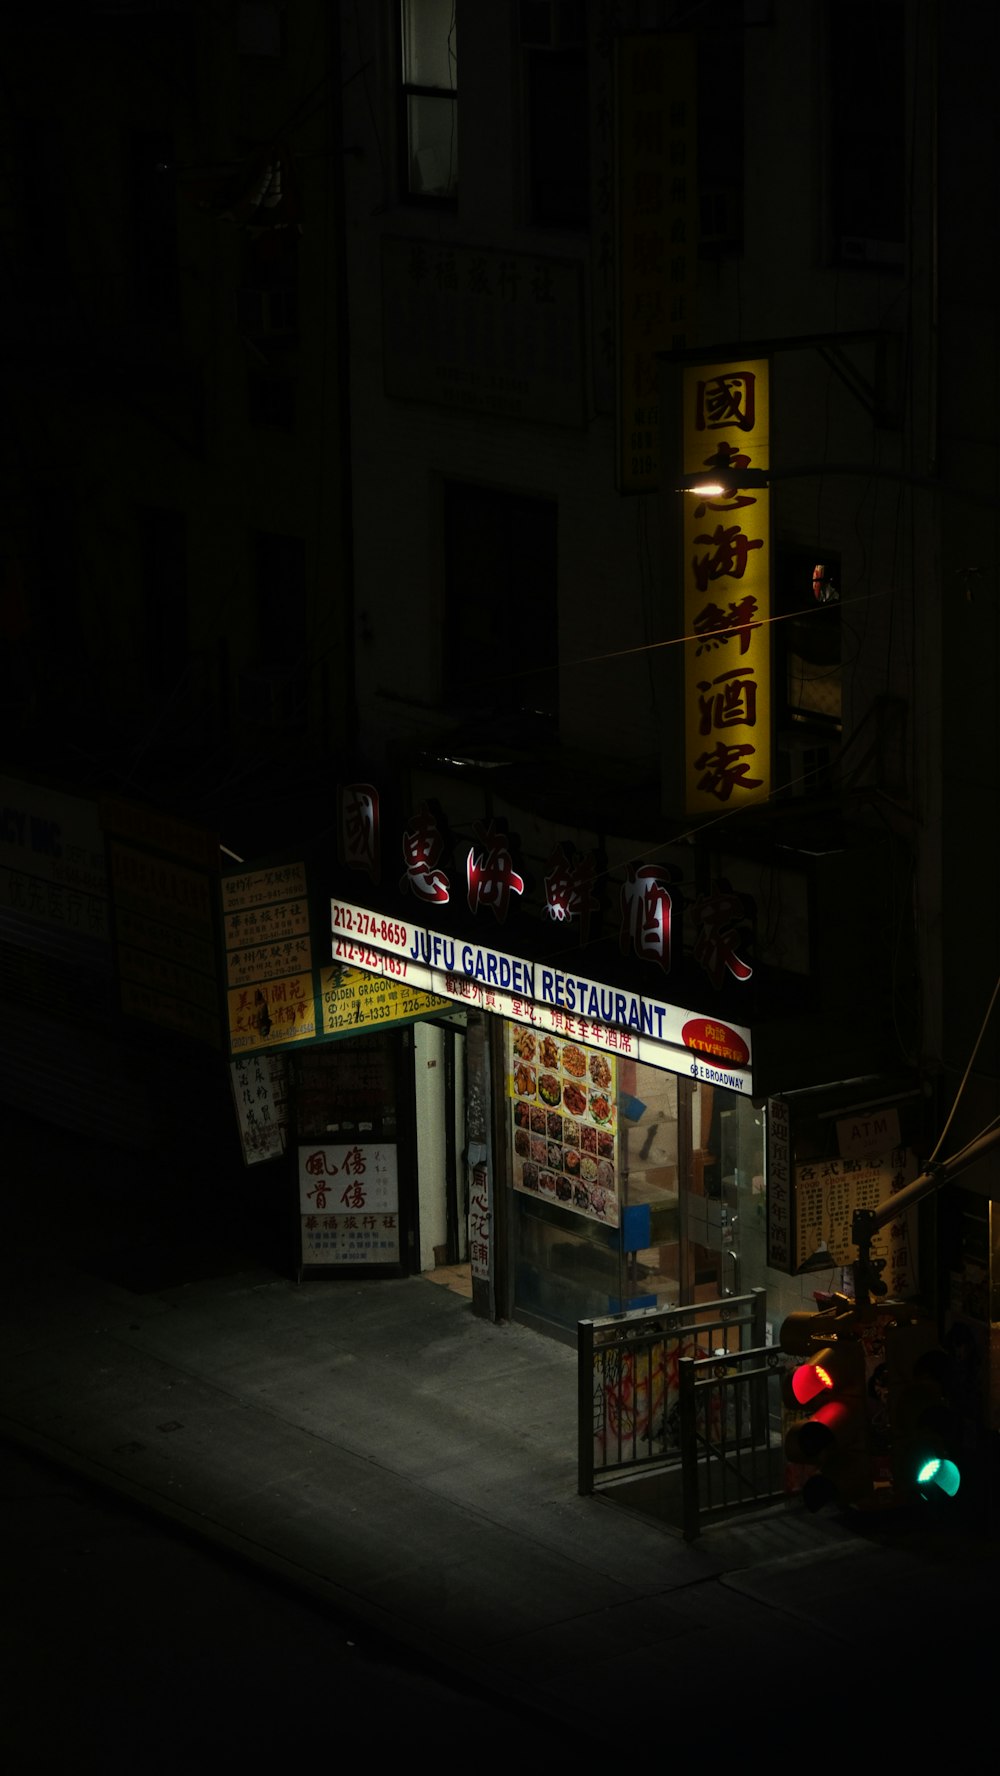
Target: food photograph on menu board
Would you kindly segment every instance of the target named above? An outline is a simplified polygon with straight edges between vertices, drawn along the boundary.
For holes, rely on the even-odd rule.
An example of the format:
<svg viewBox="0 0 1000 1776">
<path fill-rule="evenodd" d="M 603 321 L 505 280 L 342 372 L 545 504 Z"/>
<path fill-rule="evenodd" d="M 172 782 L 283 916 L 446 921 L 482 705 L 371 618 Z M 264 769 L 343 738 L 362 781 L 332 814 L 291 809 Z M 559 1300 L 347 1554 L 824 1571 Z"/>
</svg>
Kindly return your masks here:
<svg viewBox="0 0 1000 1776">
<path fill-rule="evenodd" d="M 508 1083 L 512 1122 L 513 1188 L 610 1226 L 619 1225 L 617 1168 L 615 1059 L 600 1050 L 512 1024 L 508 1037 Z"/>
</svg>

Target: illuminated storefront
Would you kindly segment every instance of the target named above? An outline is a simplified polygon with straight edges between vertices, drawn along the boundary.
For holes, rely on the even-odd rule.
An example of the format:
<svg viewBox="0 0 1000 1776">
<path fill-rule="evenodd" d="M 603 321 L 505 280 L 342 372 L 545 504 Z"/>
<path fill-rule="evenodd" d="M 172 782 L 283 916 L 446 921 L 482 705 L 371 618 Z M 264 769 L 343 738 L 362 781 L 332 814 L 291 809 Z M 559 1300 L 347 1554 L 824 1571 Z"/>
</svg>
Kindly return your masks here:
<svg viewBox="0 0 1000 1776">
<path fill-rule="evenodd" d="M 751 1032 L 506 950 L 456 940 L 428 927 L 334 898 L 330 905 L 332 961 L 466 1007 L 469 1018 L 485 1020 L 491 1058 L 492 1164 L 472 1186 L 470 1255 L 474 1275 L 494 1285 L 499 1310 L 569 1334 L 580 1318 L 668 1301 L 707 1299 L 742 1286 L 738 1229 L 764 1223 L 763 1113 L 753 1105 Z M 475 1192 L 486 1188 L 486 1211 Z"/>
<path fill-rule="evenodd" d="M 779 899 L 786 924 L 766 928 L 758 916 L 754 868 L 734 854 L 544 822 L 511 796 L 436 767 L 387 796 L 371 782 L 349 782 L 337 792 L 337 856 L 225 873 L 222 884 L 231 1061 L 247 1154 L 276 1152 L 248 1122 L 263 1080 L 244 1076 L 276 1052 L 287 1065 L 287 1169 L 294 1193 L 299 1267 L 311 1275 L 400 1275 L 469 1262 L 475 1312 L 491 1319 L 516 1318 L 571 1339 L 580 1319 L 649 1306 L 696 1303 L 764 1286 L 777 1314 L 797 1307 L 812 1285 L 817 1200 L 828 1222 L 837 1201 L 877 1187 L 891 1155 L 840 1151 L 806 1130 L 796 1089 L 823 1092 L 837 1074 L 837 1022 L 812 1015 L 818 985 L 807 945 L 816 894 L 841 895 L 837 858 L 783 863 Z M 830 1279 L 847 1258 L 828 1235 Z M 814 1150 L 823 1174 L 808 1171 Z"/>
</svg>

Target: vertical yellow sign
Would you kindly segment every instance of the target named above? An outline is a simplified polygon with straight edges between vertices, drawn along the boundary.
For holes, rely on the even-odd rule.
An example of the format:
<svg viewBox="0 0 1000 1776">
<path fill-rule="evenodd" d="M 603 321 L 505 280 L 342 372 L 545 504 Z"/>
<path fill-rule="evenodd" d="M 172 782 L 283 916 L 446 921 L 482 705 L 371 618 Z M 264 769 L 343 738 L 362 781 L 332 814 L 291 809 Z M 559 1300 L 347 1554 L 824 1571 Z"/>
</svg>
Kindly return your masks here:
<svg viewBox="0 0 1000 1776">
<path fill-rule="evenodd" d="M 685 495 L 682 562 L 685 624 L 685 804 L 687 813 L 717 812 L 767 799 L 771 790 L 771 557 L 769 494 L 766 489 L 738 489 L 720 494 Z M 769 365 L 766 359 L 688 366 L 683 373 L 683 442 L 685 475 L 764 470 L 769 467 Z"/>
</svg>

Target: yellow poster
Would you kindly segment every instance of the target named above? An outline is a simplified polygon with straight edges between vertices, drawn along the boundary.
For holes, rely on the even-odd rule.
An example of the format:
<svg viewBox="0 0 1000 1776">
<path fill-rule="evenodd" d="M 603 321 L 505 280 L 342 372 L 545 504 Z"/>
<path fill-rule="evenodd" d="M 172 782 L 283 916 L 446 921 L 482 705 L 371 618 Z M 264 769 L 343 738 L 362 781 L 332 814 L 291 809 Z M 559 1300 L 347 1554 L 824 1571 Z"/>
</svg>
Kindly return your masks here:
<svg viewBox="0 0 1000 1776">
<path fill-rule="evenodd" d="M 771 555 L 769 493 L 766 488 L 738 486 L 741 471 L 769 468 L 769 368 L 767 359 L 688 366 L 683 375 L 684 473 L 722 482 L 720 492 L 684 495 L 683 564 L 685 627 L 685 804 L 687 813 L 713 813 L 767 799 L 771 789 Z"/>
<path fill-rule="evenodd" d="M 315 1038 L 317 1034 L 313 983 L 310 973 L 299 972 L 266 980 L 227 992 L 231 1054 L 235 1055 Z"/>
<path fill-rule="evenodd" d="M 230 1053 L 233 1057 L 318 1038 L 318 1015 L 314 981 L 305 865 L 297 862 L 226 874 L 220 884 L 227 971 L 227 999 Z"/>
<path fill-rule="evenodd" d="M 323 971 L 322 998 L 322 1034 L 330 1036 L 415 1020 L 441 1010 L 454 1011 L 454 1005 L 451 1000 L 415 989 L 397 981 L 356 969 L 331 967 Z"/>
</svg>

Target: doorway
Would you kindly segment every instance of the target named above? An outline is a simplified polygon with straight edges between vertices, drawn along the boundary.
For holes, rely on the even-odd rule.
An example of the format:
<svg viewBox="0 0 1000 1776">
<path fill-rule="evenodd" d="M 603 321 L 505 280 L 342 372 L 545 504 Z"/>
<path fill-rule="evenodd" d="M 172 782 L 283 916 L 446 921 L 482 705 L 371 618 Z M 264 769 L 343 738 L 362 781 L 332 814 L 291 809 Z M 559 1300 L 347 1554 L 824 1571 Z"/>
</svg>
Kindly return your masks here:
<svg viewBox="0 0 1000 1776">
<path fill-rule="evenodd" d="M 461 1020 L 423 1021 L 414 1025 L 414 1088 L 418 1213 L 416 1270 L 423 1274 L 468 1263 L 468 1213 L 465 1153 L 465 1033 L 463 1013 Z"/>
</svg>

